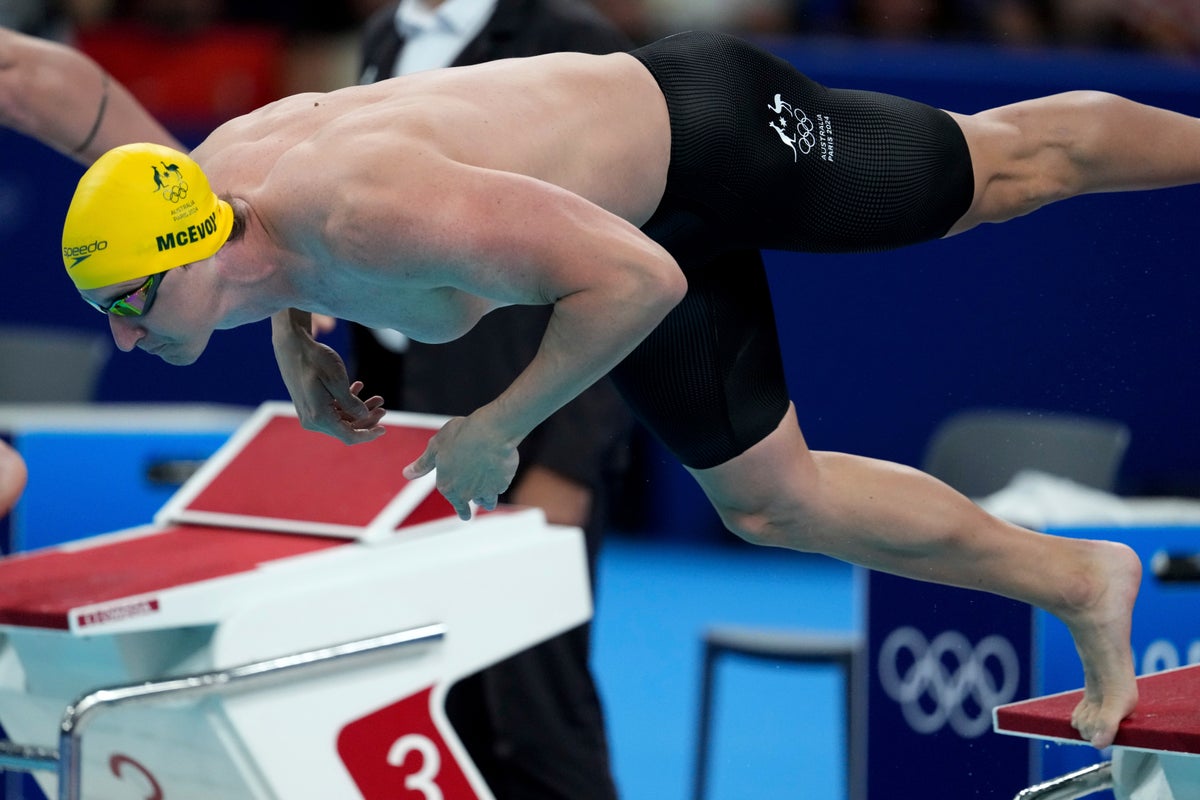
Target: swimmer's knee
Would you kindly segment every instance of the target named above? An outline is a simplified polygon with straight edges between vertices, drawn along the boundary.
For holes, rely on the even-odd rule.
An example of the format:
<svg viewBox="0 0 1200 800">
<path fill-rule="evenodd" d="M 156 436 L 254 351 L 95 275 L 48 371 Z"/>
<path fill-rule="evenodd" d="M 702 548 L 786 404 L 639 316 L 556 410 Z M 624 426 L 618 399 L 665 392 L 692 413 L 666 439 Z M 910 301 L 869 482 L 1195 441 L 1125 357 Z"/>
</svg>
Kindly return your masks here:
<svg viewBox="0 0 1200 800">
<path fill-rule="evenodd" d="M 821 528 L 814 505 L 792 498 L 782 502 L 777 500 L 748 507 L 715 507 L 727 530 L 749 543 L 762 546 L 778 547 L 807 552 L 820 552 L 817 534 Z"/>
<path fill-rule="evenodd" d="M 726 528 L 749 543 L 807 551 L 820 551 L 818 537 L 822 529 L 822 473 L 818 462 L 808 448 L 796 420 L 794 408 L 789 402 L 772 432 L 745 452 L 715 469 L 692 471 Z"/>
</svg>

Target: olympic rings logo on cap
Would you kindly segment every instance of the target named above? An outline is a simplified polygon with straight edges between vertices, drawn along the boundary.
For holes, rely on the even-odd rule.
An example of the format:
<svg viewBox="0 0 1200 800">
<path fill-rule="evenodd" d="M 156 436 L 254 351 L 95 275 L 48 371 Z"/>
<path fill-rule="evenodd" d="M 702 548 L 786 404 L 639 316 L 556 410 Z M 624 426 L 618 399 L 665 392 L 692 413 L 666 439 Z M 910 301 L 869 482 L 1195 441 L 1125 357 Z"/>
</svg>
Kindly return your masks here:
<svg viewBox="0 0 1200 800">
<path fill-rule="evenodd" d="M 165 170 L 160 171 L 157 165 L 151 165 L 153 172 L 153 180 L 157 188 L 161 191 L 163 198 L 173 203 L 178 203 L 187 196 L 188 184 L 184 178 L 178 164 L 160 161 Z"/>
<path fill-rule="evenodd" d="M 998 635 L 987 636 L 973 647 L 964 635 L 956 631 L 945 631 L 929 642 L 921 632 L 909 625 L 895 630 L 883 641 L 878 658 L 879 679 L 887 695 L 899 704 L 905 719 L 913 730 L 922 734 L 935 734 L 947 724 L 963 738 L 977 738 L 990 730 L 992 709 L 1013 699 L 1016 693 L 1020 676 L 1020 663 L 1015 648 L 1006 638 Z M 902 656 L 906 652 L 911 663 L 901 675 Z"/>
</svg>

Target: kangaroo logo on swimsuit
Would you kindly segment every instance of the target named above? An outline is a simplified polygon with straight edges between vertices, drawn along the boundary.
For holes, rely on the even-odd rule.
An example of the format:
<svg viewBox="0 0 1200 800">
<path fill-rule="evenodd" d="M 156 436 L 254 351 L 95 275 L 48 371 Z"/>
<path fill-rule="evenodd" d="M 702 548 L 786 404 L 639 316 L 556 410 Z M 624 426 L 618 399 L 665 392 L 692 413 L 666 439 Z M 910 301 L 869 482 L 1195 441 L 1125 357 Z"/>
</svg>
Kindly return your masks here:
<svg viewBox="0 0 1200 800">
<path fill-rule="evenodd" d="M 782 100 L 781 94 L 777 93 L 774 98 L 774 103 L 766 106 L 778 116 L 768 124 L 777 134 L 782 142 L 792 150 L 794 162 L 798 162 L 799 154 L 807 155 L 820 145 L 820 159 L 828 161 L 833 161 L 833 146 L 832 125 L 828 115 L 816 115 L 816 121 L 810 119 L 803 110 Z"/>
</svg>

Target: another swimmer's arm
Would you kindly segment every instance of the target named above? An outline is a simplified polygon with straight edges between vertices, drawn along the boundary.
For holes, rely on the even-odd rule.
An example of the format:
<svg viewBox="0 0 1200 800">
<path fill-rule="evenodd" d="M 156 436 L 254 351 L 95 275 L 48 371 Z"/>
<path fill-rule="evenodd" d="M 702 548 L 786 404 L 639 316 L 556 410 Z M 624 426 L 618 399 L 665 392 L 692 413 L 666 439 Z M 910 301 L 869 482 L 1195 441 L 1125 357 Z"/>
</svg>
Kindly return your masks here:
<svg viewBox="0 0 1200 800">
<path fill-rule="evenodd" d="M 4 442 L 0 439 L 0 519 L 4 518 L 20 497 L 25 487 L 27 479 L 27 468 L 21 456 Z"/>
<path fill-rule="evenodd" d="M 84 165 L 89 165 L 110 148 L 133 142 L 151 142 L 183 149 L 176 139 L 142 107 L 125 88 L 115 81 L 87 56 L 65 45 L 25 35 L 0 27 L 0 124 L 35 139 Z"/>
<path fill-rule="evenodd" d="M 364 401 L 357 396 L 362 389 L 362 382 L 350 382 L 343 361 L 335 350 L 316 341 L 312 336 L 312 315 L 308 312 L 288 308 L 272 316 L 272 342 L 280 372 L 304 428 L 330 434 L 348 444 L 370 441 L 385 433 L 385 428 L 379 424 L 384 413 L 382 397 L 374 396 Z"/>
</svg>

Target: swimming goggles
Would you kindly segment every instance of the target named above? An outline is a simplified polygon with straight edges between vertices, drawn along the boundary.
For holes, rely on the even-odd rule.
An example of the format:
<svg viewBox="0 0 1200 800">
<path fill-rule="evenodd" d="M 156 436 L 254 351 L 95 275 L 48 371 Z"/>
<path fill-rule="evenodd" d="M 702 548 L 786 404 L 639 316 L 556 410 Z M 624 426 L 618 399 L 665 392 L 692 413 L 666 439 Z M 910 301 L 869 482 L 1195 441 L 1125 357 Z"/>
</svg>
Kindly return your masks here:
<svg viewBox="0 0 1200 800">
<path fill-rule="evenodd" d="M 166 274 L 165 271 L 151 276 L 135 290 L 104 305 L 97 302 L 83 295 L 86 302 L 101 313 L 124 317 L 144 316 L 149 311 L 153 303 L 162 278 Z"/>
</svg>

